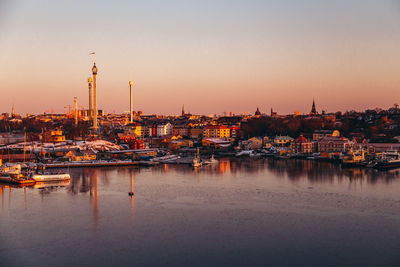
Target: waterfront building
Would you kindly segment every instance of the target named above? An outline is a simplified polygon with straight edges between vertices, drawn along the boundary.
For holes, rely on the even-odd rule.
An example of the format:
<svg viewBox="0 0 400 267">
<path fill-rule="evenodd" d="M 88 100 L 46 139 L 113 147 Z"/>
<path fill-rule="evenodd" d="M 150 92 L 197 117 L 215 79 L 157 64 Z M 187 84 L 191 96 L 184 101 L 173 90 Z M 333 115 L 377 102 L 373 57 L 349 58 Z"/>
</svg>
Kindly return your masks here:
<svg viewBox="0 0 400 267">
<path fill-rule="evenodd" d="M 299 137 L 295 139 L 292 143 L 292 148 L 293 152 L 297 153 L 310 154 L 314 152 L 314 143 L 310 141 L 302 135 L 299 136 Z"/>
<path fill-rule="evenodd" d="M 193 140 L 187 139 L 182 139 L 182 137 L 180 136 L 173 136 L 170 138 L 166 138 L 168 139 L 163 140 L 163 142 L 167 148 L 173 150 L 177 150 L 181 148 L 188 147 L 193 147 Z"/>
<path fill-rule="evenodd" d="M 259 137 L 253 137 L 247 140 L 244 140 L 240 142 L 240 147 L 243 149 L 248 150 L 253 149 L 251 150 L 261 149 L 263 146 L 263 138 Z"/>
<path fill-rule="evenodd" d="M 277 146 L 281 146 L 289 144 L 294 140 L 292 137 L 288 136 L 275 136 L 274 140 L 274 144 L 279 145 Z"/>
<path fill-rule="evenodd" d="M 87 161 L 96 160 L 96 154 L 94 151 L 90 150 L 79 151 L 73 150 L 71 150 L 65 154 L 65 158 L 69 160 L 67 161 Z"/>
<path fill-rule="evenodd" d="M 273 142 L 274 140 L 269 138 L 268 136 L 264 136 L 263 139 L 263 148 L 271 148 L 273 146 Z"/>
<path fill-rule="evenodd" d="M 349 150 L 353 145 L 354 143 L 347 138 L 338 136 L 326 136 L 318 141 L 318 152 L 345 152 Z"/>
</svg>

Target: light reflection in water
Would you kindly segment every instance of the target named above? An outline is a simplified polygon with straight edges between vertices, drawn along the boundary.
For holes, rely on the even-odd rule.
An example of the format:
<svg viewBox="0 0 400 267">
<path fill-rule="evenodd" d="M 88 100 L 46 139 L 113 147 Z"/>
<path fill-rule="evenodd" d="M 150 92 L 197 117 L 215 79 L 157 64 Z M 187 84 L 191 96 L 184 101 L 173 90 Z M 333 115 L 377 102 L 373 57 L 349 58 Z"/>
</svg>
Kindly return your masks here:
<svg viewBox="0 0 400 267">
<path fill-rule="evenodd" d="M 353 259 L 355 248 L 366 245 L 355 254 L 363 256 L 359 263 L 369 263 L 370 259 L 362 261 L 366 255 L 374 255 L 376 251 L 387 258 L 398 255 L 398 212 L 400 203 L 398 199 L 400 188 L 399 170 L 380 172 L 373 169 L 350 168 L 346 170 L 332 163 L 297 160 L 247 159 L 220 159 L 219 163 L 195 169 L 184 165 L 161 165 L 148 168 L 104 168 L 70 169 L 71 181 L 57 184 L 39 183 L 31 187 L 18 187 L 1 184 L 0 234 L 7 246 L 0 246 L 0 257 L 13 252 L 10 262 L 20 258 L 37 263 L 61 259 L 70 265 L 109 265 L 114 262 L 109 261 L 111 247 L 117 265 L 127 265 L 132 262 L 161 265 L 166 262 L 179 263 L 183 266 L 189 266 L 191 261 L 182 261 L 182 255 L 198 261 L 215 252 L 214 256 L 222 262 L 235 256 L 246 266 L 249 258 L 259 257 L 256 263 L 265 263 L 265 252 L 269 253 L 268 260 L 274 257 L 287 258 L 288 253 L 304 247 L 301 257 L 290 262 L 289 266 L 297 265 L 299 259 L 315 259 L 317 263 L 326 262 L 326 256 L 335 261 L 336 254 Z M 236 265 L 237 261 L 233 259 L 226 266 Z M 36 257 L 22 257 L 28 252 Z"/>
<path fill-rule="evenodd" d="M 127 177 L 126 190 L 132 215 L 135 209 L 135 201 L 134 180 L 135 173 L 141 177 L 141 172 L 154 175 L 161 174 L 161 177 L 172 176 L 176 174 L 182 174 L 186 177 L 194 176 L 198 184 L 204 177 L 221 179 L 233 177 L 237 174 L 243 174 L 247 177 L 261 177 L 275 181 L 286 180 L 293 184 L 306 182 L 313 185 L 319 184 L 328 186 L 332 185 L 339 186 L 348 192 L 366 186 L 370 187 L 379 184 L 389 185 L 400 176 L 400 169 L 382 172 L 374 169 L 356 168 L 350 168 L 342 169 L 340 165 L 327 162 L 318 162 L 303 160 L 282 160 L 262 159 L 258 160 L 242 159 L 227 159 L 220 159 L 218 164 L 205 166 L 194 169 L 188 166 L 163 164 L 149 168 L 133 168 L 129 167 L 115 168 L 104 168 L 70 169 L 71 180 L 55 183 L 38 183 L 31 187 L 22 187 L 0 184 L 1 206 L 3 210 L 7 201 L 9 209 L 12 204 L 13 190 L 23 189 L 23 199 L 25 210 L 29 205 L 29 199 L 28 190 L 38 190 L 43 201 L 44 196 L 56 191 L 65 191 L 70 195 L 87 194 L 92 211 L 94 226 L 97 227 L 101 210 L 99 205 L 100 191 L 105 190 L 113 184 L 118 177 Z M 4 200 L 6 189 L 8 189 L 8 201 Z"/>
</svg>

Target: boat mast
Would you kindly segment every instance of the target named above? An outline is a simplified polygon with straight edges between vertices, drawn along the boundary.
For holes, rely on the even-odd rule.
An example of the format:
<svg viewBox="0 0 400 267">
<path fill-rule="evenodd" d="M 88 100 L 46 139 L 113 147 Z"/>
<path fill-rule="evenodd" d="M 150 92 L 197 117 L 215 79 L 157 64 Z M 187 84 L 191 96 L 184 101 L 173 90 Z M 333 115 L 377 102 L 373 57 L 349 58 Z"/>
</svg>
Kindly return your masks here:
<svg viewBox="0 0 400 267">
<path fill-rule="evenodd" d="M 26 147 L 26 132 L 24 132 L 24 142 L 23 157 L 23 163 L 25 163 L 25 159 L 26 159 L 25 155 Z"/>
</svg>

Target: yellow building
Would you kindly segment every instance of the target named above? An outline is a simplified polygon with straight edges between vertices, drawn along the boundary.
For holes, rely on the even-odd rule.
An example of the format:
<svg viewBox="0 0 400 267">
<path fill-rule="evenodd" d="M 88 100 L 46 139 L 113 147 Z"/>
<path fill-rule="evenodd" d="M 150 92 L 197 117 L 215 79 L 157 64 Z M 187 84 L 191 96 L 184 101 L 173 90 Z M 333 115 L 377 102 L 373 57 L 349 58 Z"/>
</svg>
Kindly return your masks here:
<svg viewBox="0 0 400 267">
<path fill-rule="evenodd" d="M 64 136 L 62 131 L 60 130 L 55 130 L 51 131 L 48 131 L 44 133 L 44 141 L 47 142 L 65 142 L 65 136 Z"/>
<path fill-rule="evenodd" d="M 143 138 L 145 135 L 146 128 L 140 125 L 136 125 L 134 126 L 130 126 L 127 130 L 126 128 L 125 132 L 130 135 L 134 135 L 139 138 Z"/>
<path fill-rule="evenodd" d="M 79 152 L 72 150 L 65 155 L 65 157 L 69 159 L 69 161 L 87 161 L 96 160 L 96 155 L 94 152 L 90 151 Z"/>
<path fill-rule="evenodd" d="M 222 125 L 209 125 L 203 128 L 203 138 L 230 138 L 231 134 L 231 129 Z"/>
<path fill-rule="evenodd" d="M 286 136 L 276 136 L 274 139 L 274 143 L 277 145 L 281 145 L 281 146 L 292 142 L 294 139 L 292 137 Z"/>
</svg>

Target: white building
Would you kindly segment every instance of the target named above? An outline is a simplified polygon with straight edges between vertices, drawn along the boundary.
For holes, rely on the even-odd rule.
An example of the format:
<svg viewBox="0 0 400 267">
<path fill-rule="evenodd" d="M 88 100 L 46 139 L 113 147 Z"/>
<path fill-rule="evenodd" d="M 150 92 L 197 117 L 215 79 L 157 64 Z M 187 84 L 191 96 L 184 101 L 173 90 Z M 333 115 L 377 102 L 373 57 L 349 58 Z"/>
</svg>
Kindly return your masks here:
<svg viewBox="0 0 400 267">
<path fill-rule="evenodd" d="M 168 135 L 172 135 L 172 129 L 173 127 L 171 123 L 167 123 L 165 124 L 157 125 L 157 136 L 160 137 Z"/>
</svg>

